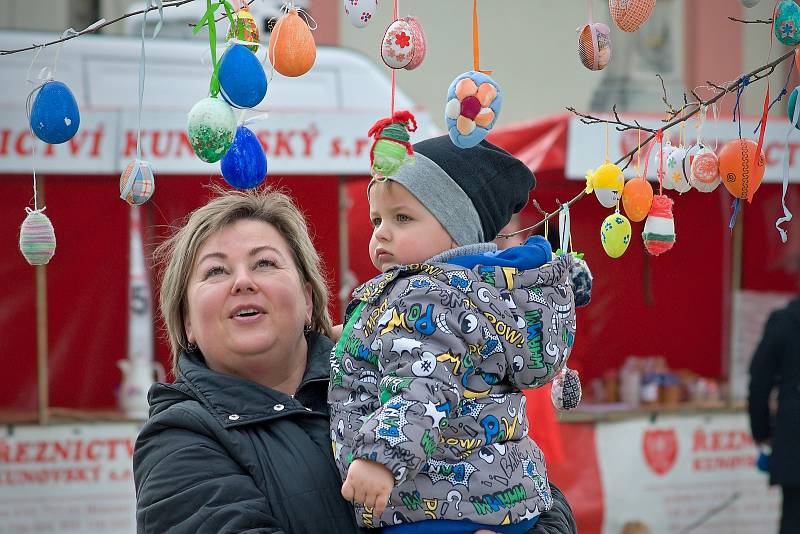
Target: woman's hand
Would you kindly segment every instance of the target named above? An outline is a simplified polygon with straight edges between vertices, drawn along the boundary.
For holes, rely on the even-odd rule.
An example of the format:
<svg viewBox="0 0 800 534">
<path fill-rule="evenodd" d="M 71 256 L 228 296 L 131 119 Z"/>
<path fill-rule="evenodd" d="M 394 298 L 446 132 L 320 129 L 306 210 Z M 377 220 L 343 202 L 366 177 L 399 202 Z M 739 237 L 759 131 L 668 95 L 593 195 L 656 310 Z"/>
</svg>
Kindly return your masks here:
<svg viewBox="0 0 800 534">
<path fill-rule="evenodd" d="M 341 494 L 346 500 L 359 503 L 373 509 L 373 517 L 379 517 L 385 510 L 392 490 L 394 486 L 394 478 L 389 469 L 379 463 L 368 460 L 355 459 L 349 467 L 347 477 L 342 487 Z"/>
</svg>

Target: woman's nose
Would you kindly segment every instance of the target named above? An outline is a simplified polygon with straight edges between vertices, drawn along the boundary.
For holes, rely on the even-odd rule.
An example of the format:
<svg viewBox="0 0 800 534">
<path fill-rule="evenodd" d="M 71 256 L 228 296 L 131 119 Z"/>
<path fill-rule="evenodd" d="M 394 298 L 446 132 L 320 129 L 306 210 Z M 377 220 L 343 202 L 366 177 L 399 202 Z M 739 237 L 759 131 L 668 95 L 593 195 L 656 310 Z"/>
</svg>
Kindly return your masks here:
<svg viewBox="0 0 800 534">
<path fill-rule="evenodd" d="M 257 287 L 252 277 L 252 274 L 249 269 L 243 268 L 235 270 L 235 275 L 234 284 L 232 288 L 232 294 L 239 294 L 245 292 L 256 292 Z"/>
</svg>

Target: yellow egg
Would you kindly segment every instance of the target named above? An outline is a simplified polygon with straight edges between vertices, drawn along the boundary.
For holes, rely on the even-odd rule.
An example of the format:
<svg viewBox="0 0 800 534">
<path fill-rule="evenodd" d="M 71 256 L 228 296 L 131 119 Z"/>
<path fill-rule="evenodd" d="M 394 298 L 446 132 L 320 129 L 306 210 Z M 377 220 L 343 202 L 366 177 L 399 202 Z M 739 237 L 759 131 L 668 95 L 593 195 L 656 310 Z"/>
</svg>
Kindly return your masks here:
<svg viewBox="0 0 800 534">
<path fill-rule="evenodd" d="M 601 243 L 606 253 L 612 258 L 617 258 L 623 255 L 630 243 L 632 230 L 631 225 L 627 217 L 618 212 L 616 212 L 606 217 L 601 226 Z"/>
<path fill-rule="evenodd" d="M 615 206 L 620 198 L 624 185 L 624 177 L 620 168 L 615 164 L 606 161 L 605 163 L 599 166 L 593 171 L 587 171 L 586 177 L 587 181 L 586 193 L 594 192 L 599 202 L 605 207 L 611 208 Z"/>
</svg>

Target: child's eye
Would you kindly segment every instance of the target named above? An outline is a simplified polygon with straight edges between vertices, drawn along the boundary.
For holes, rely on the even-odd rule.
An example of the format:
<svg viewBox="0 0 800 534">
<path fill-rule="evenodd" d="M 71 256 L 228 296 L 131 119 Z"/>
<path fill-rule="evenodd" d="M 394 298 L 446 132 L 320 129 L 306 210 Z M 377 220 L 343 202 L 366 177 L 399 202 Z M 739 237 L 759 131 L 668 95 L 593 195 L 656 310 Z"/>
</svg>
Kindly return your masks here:
<svg viewBox="0 0 800 534">
<path fill-rule="evenodd" d="M 262 258 L 263 259 L 259 259 L 256 263 L 256 267 L 258 268 L 273 267 L 276 265 L 274 261 Z"/>
<path fill-rule="evenodd" d="M 375 217 L 371 219 L 371 223 L 374 228 L 376 228 L 380 225 L 382 221 L 380 217 Z"/>
<path fill-rule="evenodd" d="M 396 220 L 399 222 L 408 222 L 412 220 L 412 218 L 404 214 L 400 213 L 396 215 Z"/>
<path fill-rule="evenodd" d="M 214 266 L 207 270 L 204 279 L 207 279 L 213 276 L 224 274 L 225 270 L 222 266 Z"/>
</svg>

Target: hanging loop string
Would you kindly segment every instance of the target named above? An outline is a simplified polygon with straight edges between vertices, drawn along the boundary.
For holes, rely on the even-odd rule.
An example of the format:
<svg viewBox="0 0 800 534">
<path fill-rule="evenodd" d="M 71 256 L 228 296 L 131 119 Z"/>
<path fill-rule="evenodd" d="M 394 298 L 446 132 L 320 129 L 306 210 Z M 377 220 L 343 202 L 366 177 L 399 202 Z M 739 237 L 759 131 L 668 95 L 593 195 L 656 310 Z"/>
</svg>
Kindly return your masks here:
<svg viewBox="0 0 800 534">
<path fill-rule="evenodd" d="M 479 49 L 479 40 L 478 19 L 477 0 L 473 0 L 473 15 L 472 19 L 473 33 L 473 70 L 487 75 L 491 75 L 493 71 L 489 70 L 480 70 Z"/>
<path fill-rule="evenodd" d="M 559 226 L 559 248 L 563 254 L 570 251 L 571 241 L 571 219 L 568 204 L 563 204 L 560 209 L 558 222 Z"/>
<path fill-rule="evenodd" d="M 793 72 L 796 60 L 795 56 L 792 55 L 791 64 L 787 70 L 787 75 L 785 83 L 781 91 L 778 96 L 773 99 L 769 106 L 768 110 L 771 111 L 772 107 L 778 102 L 782 100 L 783 96 L 787 94 L 788 83 L 789 83 Z M 762 120 L 760 119 L 756 127 L 753 131 L 754 136 L 761 126 Z"/>
<path fill-rule="evenodd" d="M 750 83 L 749 76 L 745 75 L 740 78 L 740 83 L 736 90 L 736 99 L 735 104 L 733 110 L 733 118 L 732 122 L 738 122 L 738 130 L 740 140 L 741 138 L 741 114 L 740 99 L 745 89 Z"/>
<path fill-rule="evenodd" d="M 208 28 L 209 41 L 213 70 L 209 88 L 209 93 L 211 97 L 215 97 L 219 92 L 219 83 L 218 76 L 219 64 L 217 60 L 216 39 L 216 26 L 215 13 L 220 6 L 223 6 L 227 17 L 232 27 L 235 23 L 233 16 L 233 8 L 228 0 L 207 0 L 207 9 L 203 16 L 193 28 L 193 34 L 197 34 L 206 24 Z"/>
</svg>

